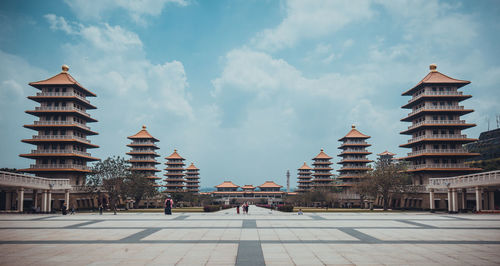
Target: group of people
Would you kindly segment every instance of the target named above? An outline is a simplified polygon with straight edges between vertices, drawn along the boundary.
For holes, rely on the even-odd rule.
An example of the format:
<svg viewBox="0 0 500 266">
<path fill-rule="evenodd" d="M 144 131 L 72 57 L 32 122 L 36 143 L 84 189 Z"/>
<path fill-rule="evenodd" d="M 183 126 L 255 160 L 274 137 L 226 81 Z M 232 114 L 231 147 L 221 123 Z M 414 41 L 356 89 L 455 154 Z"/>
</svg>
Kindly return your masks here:
<svg viewBox="0 0 500 266">
<path fill-rule="evenodd" d="M 241 207 L 244 214 L 248 214 L 248 211 L 249 207 L 248 203 L 244 203 Z M 237 214 L 240 214 L 240 206 L 239 203 L 236 207 Z"/>
<path fill-rule="evenodd" d="M 67 215 L 68 209 L 66 203 L 64 203 L 61 209 L 62 215 Z M 75 210 L 73 206 L 72 206 L 70 210 L 70 215 L 74 215 L 75 214 Z"/>
</svg>

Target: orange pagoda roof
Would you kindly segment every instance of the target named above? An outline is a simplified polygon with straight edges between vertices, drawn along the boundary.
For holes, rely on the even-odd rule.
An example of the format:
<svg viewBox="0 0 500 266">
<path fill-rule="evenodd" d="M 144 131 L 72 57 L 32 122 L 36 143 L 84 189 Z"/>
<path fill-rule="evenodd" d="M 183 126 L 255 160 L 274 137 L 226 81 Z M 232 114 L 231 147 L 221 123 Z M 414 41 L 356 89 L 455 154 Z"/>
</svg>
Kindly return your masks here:
<svg viewBox="0 0 500 266">
<path fill-rule="evenodd" d="M 251 185 L 245 185 L 240 188 L 245 189 L 254 189 L 257 188 Z"/>
<path fill-rule="evenodd" d="M 169 156 L 164 158 L 167 159 L 177 159 L 186 160 L 178 154 L 176 149 L 174 149 L 174 152 Z"/>
<path fill-rule="evenodd" d="M 303 166 L 298 169 L 299 170 L 311 170 L 314 168 L 309 167 L 306 163 L 305 161 L 303 165 Z"/>
<path fill-rule="evenodd" d="M 352 125 L 352 128 L 350 132 L 338 141 L 342 141 L 348 138 L 349 138 L 367 139 L 371 137 L 370 136 L 362 134 L 362 133 L 358 131 L 355 127 L 355 125 Z"/>
<path fill-rule="evenodd" d="M 392 156 L 396 155 L 396 154 L 389 152 L 386 150 L 383 152 L 376 155 L 380 156 L 387 155 Z"/>
<path fill-rule="evenodd" d="M 456 84 L 460 87 L 468 84 L 471 83 L 470 81 L 454 79 L 437 71 L 437 66 L 436 64 L 432 64 L 428 67 L 430 68 L 430 72 L 416 85 L 412 88 L 402 94 L 403 95 L 411 95 L 414 91 L 415 90 L 425 84 Z"/>
<path fill-rule="evenodd" d="M 200 170 L 193 164 L 195 163 L 190 163 L 192 164 L 185 169 L 187 170 Z"/>
<path fill-rule="evenodd" d="M 265 183 L 257 187 L 262 188 L 280 188 L 283 187 L 277 184 L 273 181 L 266 181 Z"/>
<path fill-rule="evenodd" d="M 313 157 L 313 161 L 315 159 L 332 159 L 332 157 L 328 156 L 325 152 L 324 154 L 324 150 L 322 148 L 320 152 L 314 159 Z"/>
<path fill-rule="evenodd" d="M 79 88 L 84 91 L 87 95 L 88 96 L 95 96 L 97 95 L 93 93 L 85 88 L 76 81 L 68 72 L 69 68 L 67 65 L 63 65 L 61 73 L 58 74 L 48 79 L 40 81 L 28 83 L 32 86 L 38 89 L 40 86 L 47 85 L 70 85 L 75 86 Z"/>
<path fill-rule="evenodd" d="M 147 126 L 143 125 L 141 130 L 137 133 L 135 135 L 127 137 L 130 139 L 154 139 L 155 141 L 159 141 L 159 140 L 155 138 L 151 135 L 149 133 L 146 129 L 146 127 Z"/>
<path fill-rule="evenodd" d="M 219 185 L 215 186 L 217 188 L 238 188 L 239 186 L 234 184 L 234 183 L 231 182 L 233 181 L 225 181 Z"/>
</svg>

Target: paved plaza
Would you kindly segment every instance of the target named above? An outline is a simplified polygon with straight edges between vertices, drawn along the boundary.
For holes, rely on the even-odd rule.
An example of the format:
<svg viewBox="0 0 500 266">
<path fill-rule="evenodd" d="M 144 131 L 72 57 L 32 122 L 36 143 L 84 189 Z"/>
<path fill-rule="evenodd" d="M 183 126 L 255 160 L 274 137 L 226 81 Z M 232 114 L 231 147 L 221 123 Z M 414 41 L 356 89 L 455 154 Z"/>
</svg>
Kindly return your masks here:
<svg viewBox="0 0 500 266">
<path fill-rule="evenodd" d="M 464 214 L 458 215 L 419 213 L 307 213 L 303 215 L 277 212 L 251 206 L 249 215 L 237 215 L 233 209 L 212 213 L 175 213 L 171 216 L 155 213 L 126 213 L 98 215 L 94 214 L 58 215 L 0 215 L 0 265 L 9 265 L 207 265 L 361 265 L 365 264 L 392 265 L 410 264 L 415 265 L 497 265 L 500 261 L 500 215 L 478 215 Z"/>
</svg>

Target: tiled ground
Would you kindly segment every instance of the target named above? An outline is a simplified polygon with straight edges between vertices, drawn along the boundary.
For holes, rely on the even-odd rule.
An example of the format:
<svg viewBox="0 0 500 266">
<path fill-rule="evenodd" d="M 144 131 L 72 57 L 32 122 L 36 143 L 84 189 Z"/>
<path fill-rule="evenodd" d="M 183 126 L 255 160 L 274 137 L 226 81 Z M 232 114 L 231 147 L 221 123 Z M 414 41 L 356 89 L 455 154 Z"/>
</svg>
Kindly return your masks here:
<svg viewBox="0 0 500 266">
<path fill-rule="evenodd" d="M 385 265 L 498 265 L 500 261 L 500 215 L 456 215 L 421 213 L 319 213 L 299 215 L 292 213 L 281 213 L 250 206 L 250 215 L 235 214 L 234 210 L 226 210 L 216 213 L 176 213 L 171 216 L 155 213 L 140 213 L 111 215 L 79 214 L 70 216 L 52 215 L 0 215 L 0 265 L 181 265 L 333 265 L 337 264 L 352 265 L 374 264 Z"/>
</svg>

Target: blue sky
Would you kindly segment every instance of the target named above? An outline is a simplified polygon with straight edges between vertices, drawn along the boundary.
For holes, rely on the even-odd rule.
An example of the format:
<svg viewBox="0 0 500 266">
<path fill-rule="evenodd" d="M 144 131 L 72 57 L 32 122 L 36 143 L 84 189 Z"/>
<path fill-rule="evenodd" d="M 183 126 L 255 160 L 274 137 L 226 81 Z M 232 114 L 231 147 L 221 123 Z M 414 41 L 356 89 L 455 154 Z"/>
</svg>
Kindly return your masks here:
<svg viewBox="0 0 500 266">
<path fill-rule="evenodd" d="M 62 64 L 69 64 L 71 75 L 99 96 L 89 100 L 99 108 L 88 112 L 100 121 L 89 125 L 100 134 L 89 138 L 101 148 L 90 151 L 100 159 L 115 155 L 125 156 L 127 137 L 137 132 L 144 123 L 152 135 L 160 139 L 161 162 L 176 148 L 188 163 L 193 162 L 201 169 L 201 186 L 212 186 L 229 179 L 239 185 L 250 184 L 258 185 L 269 179 L 285 186 L 286 170 L 292 173 L 291 185 L 296 186 L 296 169 L 313 158 L 322 148 L 338 162 L 338 139 L 345 135 L 354 123 L 362 133 L 372 136 L 369 150 L 375 154 L 387 149 L 402 156 L 408 151 L 397 147 L 409 138 L 398 133 L 409 125 L 399 120 L 409 112 L 400 108 L 408 99 L 400 94 L 414 85 L 427 74 L 429 63 L 436 63 L 439 71 L 452 77 L 473 81 L 462 90 L 474 96 L 462 104 L 477 111 L 463 117 L 479 126 L 464 132 L 473 137 L 486 130 L 489 117 L 491 130 L 496 127 L 495 115 L 499 114 L 500 85 L 500 4 L 495 1 L 230 1 L 153 0 L 78 1 L 0 1 L 0 167 L 26 168 L 32 161 L 17 156 L 34 148 L 19 141 L 35 133 L 22 127 L 35 119 L 24 111 L 37 105 L 25 97 L 37 93 L 27 83 L 47 78 L 58 73 Z"/>
</svg>

